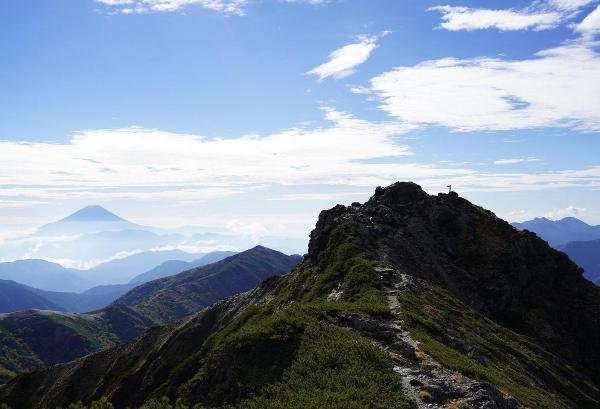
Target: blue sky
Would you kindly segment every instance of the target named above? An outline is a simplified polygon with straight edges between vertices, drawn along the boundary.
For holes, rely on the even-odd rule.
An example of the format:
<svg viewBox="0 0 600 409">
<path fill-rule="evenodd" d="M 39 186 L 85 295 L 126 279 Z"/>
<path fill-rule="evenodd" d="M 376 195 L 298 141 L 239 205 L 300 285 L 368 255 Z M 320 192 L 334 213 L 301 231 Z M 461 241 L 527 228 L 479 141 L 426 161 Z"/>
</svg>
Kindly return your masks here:
<svg viewBox="0 0 600 409">
<path fill-rule="evenodd" d="M 4 1 L 0 15 L 0 224 L 5 231 L 25 229 L 62 216 L 86 204 L 99 203 L 136 222 L 168 226 L 189 224 L 225 227 L 243 232 L 306 236 L 321 209 L 337 204 L 366 200 L 375 187 L 398 180 L 415 180 L 433 194 L 451 182 L 460 194 L 510 220 L 573 215 L 600 225 L 600 53 L 600 2 L 593 0 L 488 1 L 358 0 L 47 0 Z"/>
</svg>

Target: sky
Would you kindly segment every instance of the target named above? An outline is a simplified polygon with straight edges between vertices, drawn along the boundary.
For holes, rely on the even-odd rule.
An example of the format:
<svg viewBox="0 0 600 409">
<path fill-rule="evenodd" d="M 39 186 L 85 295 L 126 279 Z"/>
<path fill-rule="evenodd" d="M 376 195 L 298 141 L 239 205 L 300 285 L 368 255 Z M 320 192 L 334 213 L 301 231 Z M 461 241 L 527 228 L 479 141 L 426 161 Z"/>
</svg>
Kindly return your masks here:
<svg viewBox="0 0 600 409">
<path fill-rule="evenodd" d="M 412 180 L 434 195 L 451 184 L 460 195 L 510 221 L 575 216 L 596 225 L 600 219 L 600 0 L 479 1 L 402 0 L 7 0 L 0 8 L 0 229 L 5 236 L 60 218 L 86 205 L 99 204 L 134 222 L 165 227 L 196 225 L 222 228 L 259 238 L 263 235 L 307 236 L 321 209 L 368 199 L 376 186 Z"/>
</svg>

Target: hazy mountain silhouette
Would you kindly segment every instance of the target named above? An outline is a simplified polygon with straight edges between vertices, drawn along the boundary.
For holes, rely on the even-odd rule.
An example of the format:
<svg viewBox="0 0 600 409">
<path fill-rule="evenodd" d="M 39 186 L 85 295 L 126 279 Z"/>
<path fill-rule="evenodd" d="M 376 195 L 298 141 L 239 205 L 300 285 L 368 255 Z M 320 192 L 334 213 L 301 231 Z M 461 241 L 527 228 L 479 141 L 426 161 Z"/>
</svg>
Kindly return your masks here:
<svg viewBox="0 0 600 409">
<path fill-rule="evenodd" d="M 592 226 L 579 219 L 572 217 L 568 217 L 556 221 L 545 218 L 538 218 L 520 223 L 512 223 L 513 226 L 521 230 L 528 230 L 535 233 L 554 247 L 570 242 L 579 241 L 587 241 L 600 239 L 600 226 Z"/>
<path fill-rule="evenodd" d="M 591 241 L 580 241 L 567 243 L 558 247 L 561 251 L 565 252 L 574 262 L 584 269 L 584 276 L 591 281 L 600 284 L 600 240 L 593 240 Z"/>
<path fill-rule="evenodd" d="M 129 283 L 136 284 L 140 284 L 177 274 L 182 272 L 188 270 L 217 262 L 235 254 L 237 252 L 225 251 L 217 251 L 206 254 L 198 259 L 189 262 L 178 260 L 168 260 L 152 269 L 133 278 Z"/>
<path fill-rule="evenodd" d="M 67 269 L 57 263 L 53 263 L 43 260 L 30 259 L 11 262 L 0 263 L 0 279 L 7 280 L 11 280 L 32 287 L 50 291 L 73 292 L 78 292 L 86 290 L 93 286 L 91 282 L 80 276 L 76 270 Z"/>
</svg>

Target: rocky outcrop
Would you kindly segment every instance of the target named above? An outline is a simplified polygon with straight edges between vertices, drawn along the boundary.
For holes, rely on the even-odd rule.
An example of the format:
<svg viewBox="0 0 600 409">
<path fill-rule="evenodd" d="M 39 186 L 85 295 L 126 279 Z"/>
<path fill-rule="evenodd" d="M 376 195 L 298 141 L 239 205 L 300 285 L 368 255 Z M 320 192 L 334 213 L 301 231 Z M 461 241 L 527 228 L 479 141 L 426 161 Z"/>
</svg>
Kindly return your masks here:
<svg viewBox="0 0 600 409">
<path fill-rule="evenodd" d="M 596 382 L 600 382 L 600 290 L 582 277 L 582 270 L 564 254 L 551 248 L 533 233 L 517 230 L 491 212 L 474 205 L 454 192 L 430 196 L 414 183 L 397 183 L 385 188 L 378 188 L 373 197 L 363 205 L 339 206 L 321 213 L 315 229 L 312 233 L 308 256 L 314 261 L 318 261 L 331 230 L 342 224 L 351 225 L 354 242 L 374 259 L 390 262 L 408 274 L 434 283 L 449 291 L 469 306 L 502 325 L 530 337 L 591 375 Z"/>
</svg>

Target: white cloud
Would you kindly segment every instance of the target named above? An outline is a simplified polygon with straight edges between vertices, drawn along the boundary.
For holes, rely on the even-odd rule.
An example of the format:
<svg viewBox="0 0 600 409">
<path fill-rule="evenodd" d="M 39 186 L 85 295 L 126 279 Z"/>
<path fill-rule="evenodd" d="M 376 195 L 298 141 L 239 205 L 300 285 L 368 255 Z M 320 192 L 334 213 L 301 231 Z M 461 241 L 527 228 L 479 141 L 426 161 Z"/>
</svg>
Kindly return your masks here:
<svg viewBox="0 0 600 409">
<path fill-rule="evenodd" d="M 248 136 L 230 139 L 218 139 L 137 128 L 110 130 L 91 130 L 78 133 L 67 143 L 59 144 L 0 141 L 0 200 L 6 201 L 95 202 L 99 199 L 143 200 L 147 203 L 165 201 L 171 205 L 208 201 L 243 193 L 260 186 L 298 186 L 321 185 L 367 187 L 386 185 L 397 180 L 412 180 L 432 191 L 441 190 L 450 183 L 460 192 L 473 191 L 526 191 L 578 186 L 589 188 L 600 187 L 600 166 L 586 169 L 531 173 L 487 173 L 468 168 L 468 163 L 461 167 L 444 167 L 410 162 L 410 151 L 403 143 L 403 133 L 413 128 L 403 123 L 364 121 L 328 108 L 325 113 L 330 125 L 309 129 L 293 129 L 266 136 Z M 256 239 L 265 233 L 252 221 L 236 223 L 230 226 Z M 282 196 L 283 200 L 329 200 L 330 195 L 299 193 Z M 65 178 L 64 173 L 75 175 Z"/>
<path fill-rule="evenodd" d="M 258 184 L 281 184 L 316 183 L 370 185 L 377 184 L 382 178 L 393 179 L 395 174 L 435 175 L 439 173 L 438 169 L 402 164 L 381 164 L 364 162 L 374 158 L 394 156 L 405 156 L 411 153 L 398 136 L 412 128 L 402 124 L 369 122 L 326 108 L 325 115 L 331 125 L 310 129 L 295 128 L 268 136 L 246 136 L 229 139 L 210 138 L 138 128 L 83 131 L 74 135 L 68 143 L 60 144 L 0 141 L 0 186 L 0 200 L 12 200 L 26 198 L 33 200 L 46 199 L 139 198 L 170 199 L 195 201 L 212 199 L 238 193 Z"/>
<path fill-rule="evenodd" d="M 549 5 L 562 10 L 577 10 L 588 5 L 589 4 L 593 3 L 598 0 L 550 0 Z"/>
<path fill-rule="evenodd" d="M 138 14 L 150 12 L 170 12 L 177 11 L 188 6 L 197 6 L 226 14 L 235 15 L 244 15 L 244 10 L 247 0 L 96 0 L 97 2 L 102 3 L 108 6 L 117 7 L 120 12 L 127 14 L 137 13 Z"/>
<path fill-rule="evenodd" d="M 581 40 L 538 52 L 533 58 L 521 60 L 509 60 L 497 58 L 485 58 L 465 59 L 447 58 L 423 62 L 414 66 L 398 67 L 371 80 L 371 90 L 382 99 L 381 108 L 389 114 L 407 123 L 425 125 L 440 125 L 456 131 L 486 131 L 520 129 L 540 127 L 566 127 L 587 131 L 600 131 L 600 80 L 600 56 L 595 49 L 599 43 Z"/>
<path fill-rule="evenodd" d="M 389 31 L 386 31 L 376 36 L 359 36 L 359 42 L 345 46 L 336 50 L 329 55 L 329 61 L 307 72 L 307 74 L 316 75 L 322 80 L 328 77 L 332 77 L 339 79 L 347 77 L 355 72 L 356 67 L 367 61 L 371 54 L 378 46 L 377 41 L 390 33 Z"/>
<path fill-rule="evenodd" d="M 511 222 L 525 220 L 529 219 L 529 212 L 523 209 L 519 209 L 517 210 L 513 210 L 501 213 L 498 215 L 503 219 Z"/>
<path fill-rule="evenodd" d="M 329 2 L 331 0 L 285 0 L 286 2 L 291 3 L 304 3 L 314 5 L 319 5 L 324 4 Z"/>
<path fill-rule="evenodd" d="M 592 36 L 600 32 L 600 4 L 598 7 L 583 19 L 580 23 L 575 26 L 576 31 L 580 32 L 586 36 Z"/>
<path fill-rule="evenodd" d="M 336 192 L 332 193 L 309 193 L 287 194 L 281 196 L 271 200 L 284 201 L 331 201 L 339 199 L 344 199 L 350 197 L 366 197 L 371 196 L 372 192 Z"/>
<path fill-rule="evenodd" d="M 256 243 L 263 237 L 267 236 L 269 234 L 269 230 L 262 224 L 257 222 L 245 222 L 235 219 L 228 222 L 226 226 L 230 230 L 234 233 L 242 236 L 251 238 L 252 241 Z"/>
<path fill-rule="evenodd" d="M 502 159 L 494 161 L 495 166 L 496 165 L 504 165 L 517 164 L 529 162 L 538 162 L 541 160 L 535 157 L 527 157 L 525 158 L 520 158 Z"/>
<path fill-rule="evenodd" d="M 469 31 L 495 28 L 501 31 L 534 30 L 543 30 L 555 28 L 575 18 L 583 8 L 599 0 L 536 0 L 526 7 L 522 9 L 509 8 L 505 9 L 487 9 L 445 5 L 433 7 L 428 10 L 441 12 L 443 21 L 440 25 L 441 28 L 451 31 L 465 30 Z"/>
<path fill-rule="evenodd" d="M 481 9 L 475 9 L 466 7 L 450 6 L 447 5 L 430 8 L 430 10 L 441 11 L 443 23 L 439 27 L 452 31 L 465 30 L 470 31 L 475 30 L 495 28 L 502 31 L 511 31 L 528 29 L 541 30 L 552 28 L 558 25 L 561 21 L 562 14 L 553 11 L 545 12 L 532 12 L 520 10 L 507 9 L 503 10 Z"/>
<path fill-rule="evenodd" d="M 122 5 L 133 4 L 134 2 L 134 0 L 96 0 L 99 2 L 104 4 L 113 6 L 118 5 Z"/>
<path fill-rule="evenodd" d="M 567 206 L 569 207 L 558 209 L 554 209 L 543 216 L 550 219 L 561 219 L 567 217 L 579 217 L 583 215 L 587 212 L 587 209 L 574 206 Z"/>
</svg>

